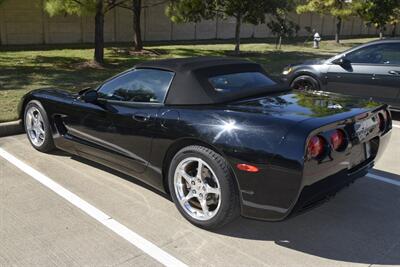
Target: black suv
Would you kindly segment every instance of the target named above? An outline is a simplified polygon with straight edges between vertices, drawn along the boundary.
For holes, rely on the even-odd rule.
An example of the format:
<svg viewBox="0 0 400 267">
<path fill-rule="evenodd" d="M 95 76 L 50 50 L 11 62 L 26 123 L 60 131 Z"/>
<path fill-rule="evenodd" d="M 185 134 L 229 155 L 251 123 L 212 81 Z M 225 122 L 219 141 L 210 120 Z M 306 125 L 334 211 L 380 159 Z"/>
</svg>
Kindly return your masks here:
<svg viewBox="0 0 400 267">
<path fill-rule="evenodd" d="M 283 81 L 287 83 L 292 89 L 309 90 L 320 90 L 357 96 L 382 102 L 389 104 L 393 109 L 400 110 L 400 39 L 389 39 L 385 40 L 374 41 L 352 48 L 338 55 L 326 60 L 312 60 L 299 64 L 294 64 L 286 67 L 283 71 L 282 75 Z"/>
</svg>

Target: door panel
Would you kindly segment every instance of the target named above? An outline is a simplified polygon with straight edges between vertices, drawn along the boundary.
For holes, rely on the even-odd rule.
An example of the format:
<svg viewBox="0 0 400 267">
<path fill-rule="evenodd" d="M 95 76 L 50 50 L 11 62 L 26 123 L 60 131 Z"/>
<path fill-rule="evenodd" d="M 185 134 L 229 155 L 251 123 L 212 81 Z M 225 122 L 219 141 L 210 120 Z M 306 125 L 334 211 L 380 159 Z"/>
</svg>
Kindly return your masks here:
<svg viewBox="0 0 400 267">
<path fill-rule="evenodd" d="M 374 98 L 378 101 L 386 103 L 390 105 L 395 106 L 400 108 L 400 101 L 399 97 L 400 91 L 400 66 L 390 65 L 381 66 L 376 68 L 372 80 L 372 84 L 375 89 L 374 94 Z"/>
<path fill-rule="evenodd" d="M 370 97 L 371 86 L 372 76 L 371 70 L 369 66 L 363 65 L 352 64 L 350 68 L 345 68 L 339 65 L 332 64 L 328 67 L 327 76 L 327 91 L 330 91 L 344 94 L 360 96 L 368 98 Z"/>
<path fill-rule="evenodd" d="M 349 63 L 345 67 L 335 64 L 333 60 L 328 69 L 327 76 L 327 89 L 330 91 L 354 95 L 390 104 L 399 106 L 400 76 L 400 42 L 393 41 L 388 42 L 372 44 L 350 52 L 342 57 Z"/>
<path fill-rule="evenodd" d="M 78 100 L 73 103 L 74 113 L 62 118 L 67 130 L 67 134 L 71 139 L 77 143 L 75 147 L 78 153 L 84 157 L 97 158 L 100 162 L 125 172 L 137 173 L 141 173 L 145 171 L 151 149 L 152 129 L 152 125 L 157 114 L 157 108 L 148 109 L 149 119 L 144 122 L 135 121 L 132 117 L 137 111 L 148 112 L 139 108 L 135 108 L 131 105 L 127 104 L 116 104 L 110 101 L 100 105 L 88 103 Z"/>
<path fill-rule="evenodd" d="M 63 121 L 65 125 L 67 130 L 67 134 L 72 136 L 86 141 L 90 143 L 101 143 L 100 139 L 101 135 L 109 133 L 112 129 L 112 122 L 108 118 L 108 111 L 105 106 L 101 106 L 96 104 L 88 103 L 81 100 L 76 99 L 73 103 L 73 111 L 64 118 L 63 117 Z"/>
<path fill-rule="evenodd" d="M 63 119 L 69 136 L 75 139 L 77 153 L 86 157 L 95 158 L 99 161 L 124 172 L 143 173 L 147 168 L 151 150 L 152 139 L 155 132 L 161 128 L 157 123 L 157 112 L 163 104 L 169 87 L 174 76 L 174 72 L 152 69 L 134 69 L 126 72 L 106 82 L 97 89 L 97 100 L 93 103 L 86 103 L 78 97 L 73 104 L 75 109 Z"/>
<path fill-rule="evenodd" d="M 160 127 L 157 120 L 157 114 L 159 109 L 158 105 L 145 105 L 123 102 L 109 101 L 110 106 L 112 106 L 114 112 L 110 112 L 108 119 L 113 122 L 112 134 L 101 137 L 107 144 L 108 147 L 125 158 L 118 158 L 118 164 L 132 164 L 130 168 L 134 168 L 135 172 L 144 172 L 147 166 L 151 151 L 151 145 L 154 134 Z"/>
<path fill-rule="evenodd" d="M 329 66 L 327 76 L 327 91 L 330 91 L 345 94 L 359 96 L 367 99 L 371 99 L 393 105 L 396 104 L 399 106 L 398 100 L 399 102 L 398 96 L 400 92 L 400 75 L 396 75 L 390 74 L 391 71 L 398 70 L 400 71 L 400 67 L 380 65 L 371 66 L 360 64 L 352 64 L 352 68 L 347 70 L 338 65 L 333 65 Z"/>
</svg>

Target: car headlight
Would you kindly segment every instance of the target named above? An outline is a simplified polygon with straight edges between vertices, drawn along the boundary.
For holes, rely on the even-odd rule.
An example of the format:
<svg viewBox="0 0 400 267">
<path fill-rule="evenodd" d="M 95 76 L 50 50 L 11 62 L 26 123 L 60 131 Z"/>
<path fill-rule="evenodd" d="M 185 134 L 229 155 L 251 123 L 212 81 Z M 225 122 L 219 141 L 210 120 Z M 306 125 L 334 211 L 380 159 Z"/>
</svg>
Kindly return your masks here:
<svg viewBox="0 0 400 267">
<path fill-rule="evenodd" d="M 290 67 L 286 68 L 285 68 L 282 73 L 283 75 L 287 75 L 291 73 L 293 69 Z"/>
</svg>

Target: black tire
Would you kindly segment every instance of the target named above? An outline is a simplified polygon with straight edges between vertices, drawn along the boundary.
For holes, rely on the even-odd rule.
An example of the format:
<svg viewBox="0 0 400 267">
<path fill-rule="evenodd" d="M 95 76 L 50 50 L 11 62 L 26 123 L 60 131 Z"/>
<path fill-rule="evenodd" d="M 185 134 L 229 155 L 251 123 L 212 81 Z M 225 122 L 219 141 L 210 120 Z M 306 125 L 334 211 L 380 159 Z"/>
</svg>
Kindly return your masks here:
<svg viewBox="0 0 400 267">
<path fill-rule="evenodd" d="M 189 146 L 182 149 L 175 155 L 170 164 L 168 175 L 168 183 L 172 198 L 179 212 L 191 223 L 201 228 L 210 230 L 218 228 L 234 220 L 240 213 L 240 206 L 239 193 L 234 178 L 226 161 L 221 155 L 208 148 L 200 146 Z M 176 169 L 181 162 L 192 157 L 200 158 L 202 160 L 210 167 L 215 174 L 220 186 L 220 196 L 221 200 L 219 208 L 213 217 L 208 220 L 198 220 L 189 215 L 183 208 L 179 202 L 174 183 L 174 177 Z"/>
<path fill-rule="evenodd" d="M 290 86 L 293 89 L 305 91 L 311 90 L 310 91 L 320 90 L 318 81 L 314 78 L 308 75 L 301 75 L 293 80 Z"/>
<path fill-rule="evenodd" d="M 24 124 L 25 130 L 27 134 L 28 139 L 31 144 L 36 150 L 47 153 L 55 149 L 55 147 L 50 126 L 50 125 L 47 114 L 40 102 L 36 100 L 32 100 L 25 106 L 24 115 Z M 37 109 L 42 117 L 43 121 L 43 125 L 44 135 L 43 141 L 40 145 L 36 144 L 32 141 L 28 131 L 28 127 L 27 114 L 28 110 L 33 107 Z"/>
</svg>

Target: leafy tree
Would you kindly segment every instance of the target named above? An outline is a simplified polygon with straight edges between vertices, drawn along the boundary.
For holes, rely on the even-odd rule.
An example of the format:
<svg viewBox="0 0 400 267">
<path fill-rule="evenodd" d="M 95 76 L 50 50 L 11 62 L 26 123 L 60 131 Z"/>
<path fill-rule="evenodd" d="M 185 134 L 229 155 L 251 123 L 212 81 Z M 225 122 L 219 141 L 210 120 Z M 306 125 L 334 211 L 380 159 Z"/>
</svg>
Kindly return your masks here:
<svg viewBox="0 0 400 267">
<path fill-rule="evenodd" d="M 100 64 L 104 63 L 104 18 L 106 13 L 124 2 L 128 0 L 45 0 L 45 10 L 52 16 L 59 14 L 72 14 L 81 16 L 82 15 L 95 15 L 95 45 L 94 58 L 95 62 Z"/>
<path fill-rule="evenodd" d="M 212 19 L 218 17 L 226 20 L 228 17 L 232 17 L 236 20 L 235 31 L 235 53 L 239 55 L 240 49 L 240 37 L 241 25 L 244 23 L 249 23 L 255 25 L 265 23 L 265 17 L 266 13 L 274 13 L 280 6 L 285 5 L 286 1 L 274 0 L 172 0 L 168 6 L 166 12 L 173 22 L 179 23 L 184 22 L 198 22 L 204 19 Z"/>
<path fill-rule="evenodd" d="M 396 13 L 400 7 L 400 0 L 359 0 L 356 7 L 358 12 L 360 16 L 366 23 L 374 25 L 379 31 L 379 35 L 382 40 L 384 32 L 385 31 L 385 27 L 392 19 L 396 17 Z"/>
<path fill-rule="evenodd" d="M 336 28 L 335 39 L 337 43 L 340 43 L 340 36 L 342 24 L 343 21 L 356 14 L 353 1 L 345 0 L 307 0 L 306 3 L 297 7 L 297 12 L 300 13 L 311 12 L 315 12 L 324 15 L 330 15 L 336 17 Z"/>
<path fill-rule="evenodd" d="M 288 12 L 293 9 L 293 2 L 289 1 L 285 1 L 286 5 L 279 8 L 273 13 L 273 18 L 267 23 L 267 27 L 271 30 L 272 34 L 277 37 L 276 45 L 276 49 L 281 48 L 282 41 L 283 37 L 291 37 L 295 34 L 297 35 L 298 31 L 300 30 L 300 26 L 292 21 L 288 17 Z"/>
<path fill-rule="evenodd" d="M 286 19 L 286 16 L 276 16 L 276 17 L 267 23 L 267 27 L 271 30 L 271 33 L 277 37 L 276 44 L 276 49 L 281 48 L 282 44 L 282 39 L 285 37 L 292 37 L 299 29 L 299 25 L 295 23 L 292 21 Z"/>
</svg>

